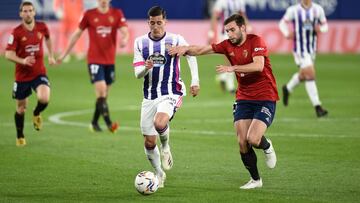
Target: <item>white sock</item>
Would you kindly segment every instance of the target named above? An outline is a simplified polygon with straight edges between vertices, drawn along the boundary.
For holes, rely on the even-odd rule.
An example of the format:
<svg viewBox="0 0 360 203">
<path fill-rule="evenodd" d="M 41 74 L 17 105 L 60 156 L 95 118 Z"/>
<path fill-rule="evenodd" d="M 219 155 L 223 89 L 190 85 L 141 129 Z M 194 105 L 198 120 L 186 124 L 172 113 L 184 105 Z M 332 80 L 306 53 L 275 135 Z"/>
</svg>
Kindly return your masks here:
<svg viewBox="0 0 360 203">
<path fill-rule="evenodd" d="M 311 101 L 313 106 L 321 105 L 320 99 L 319 99 L 317 87 L 315 81 L 316 80 L 313 80 L 309 81 L 305 81 L 305 87 L 308 95 Z"/>
<path fill-rule="evenodd" d="M 164 150 L 168 150 L 169 148 L 169 135 L 170 129 L 169 124 L 166 130 L 166 131 L 159 135 L 163 151 Z"/>
<path fill-rule="evenodd" d="M 156 146 L 154 149 L 150 150 L 149 150 L 144 147 L 145 153 L 152 166 L 155 170 L 156 174 L 162 173 L 160 157 L 160 155 L 158 147 Z"/>
<path fill-rule="evenodd" d="M 232 91 L 235 90 L 234 80 L 235 76 L 234 73 L 225 73 L 226 78 L 225 83 L 226 81 L 226 87 L 228 91 Z"/>
<path fill-rule="evenodd" d="M 294 89 L 296 86 L 300 84 L 299 73 L 297 73 L 299 72 L 295 73 L 287 84 L 286 86 L 289 92 L 291 93 Z"/>
</svg>

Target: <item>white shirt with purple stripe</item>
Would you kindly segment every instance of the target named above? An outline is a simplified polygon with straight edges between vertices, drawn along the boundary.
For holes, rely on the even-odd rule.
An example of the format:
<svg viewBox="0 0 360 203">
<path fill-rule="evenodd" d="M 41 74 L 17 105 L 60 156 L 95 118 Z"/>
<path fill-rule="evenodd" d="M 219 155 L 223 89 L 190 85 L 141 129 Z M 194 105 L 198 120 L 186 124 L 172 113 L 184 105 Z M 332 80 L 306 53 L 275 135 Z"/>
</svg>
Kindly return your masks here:
<svg viewBox="0 0 360 203">
<path fill-rule="evenodd" d="M 234 14 L 238 14 L 242 12 L 242 13 L 246 13 L 246 4 L 245 0 L 217 0 L 214 5 L 213 10 L 214 11 L 218 13 L 221 13 L 221 23 L 223 24 L 225 20 L 226 19 L 232 15 Z M 224 30 L 222 30 L 222 34 L 226 34 Z"/>
<path fill-rule="evenodd" d="M 143 88 L 144 98 L 152 100 L 164 95 L 186 95 L 186 88 L 180 76 L 180 60 L 179 56 L 169 56 L 167 49 L 168 47 L 185 45 L 189 45 L 182 36 L 167 32 L 162 38 L 157 40 L 153 39 L 147 34 L 136 38 L 134 45 L 134 54 L 133 65 L 137 76 L 137 69 L 144 69 L 145 61 L 151 59 L 155 66 L 143 74 L 144 80 Z M 192 81 L 191 86 L 199 85 L 198 67 L 197 64 L 196 57 L 192 56 L 186 56 L 191 72 Z"/>
<path fill-rule="evenodd" d="M 313 2 L 310 8 L 304 8 L 301 3 L 291 6 L 287 9 L 285 14 L 282 19 L 281 23 L 286 22 L 292 23 L 294 32 L 294 48 L 293 50 L 297 55 L 302 56 L 307 55 L 305 54 L 315 55 L 316 51 L 317 43 L 317 34 L 314 28 L 319 25 L 325 27 L 324 32 L 328 31 L 327 30 L 327 22 L 324 10 L 319 4 Z M 280 28 L 284 35 L 288 34 L 288 32 L 284 26 L 280 25 Z"/>
</svg>

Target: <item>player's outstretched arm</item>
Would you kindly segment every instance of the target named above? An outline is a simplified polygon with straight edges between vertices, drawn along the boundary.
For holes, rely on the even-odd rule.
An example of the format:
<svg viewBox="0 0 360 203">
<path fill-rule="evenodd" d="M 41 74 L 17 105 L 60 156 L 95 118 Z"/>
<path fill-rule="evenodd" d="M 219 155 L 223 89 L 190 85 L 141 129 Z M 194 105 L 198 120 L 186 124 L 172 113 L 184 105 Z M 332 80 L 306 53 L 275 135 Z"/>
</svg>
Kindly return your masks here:
<svg viewBox="0 0 360 203">
<path fill-rule="evenodd" d="M 127 45 L 129 38 L 129 30 L 127 26 L 124 26 L 119 29 L 121 34 L 120 45 L 121 48 L 123 48 Z"/>
<path fill-rule="evenodd" d="M 80 37 L 83 31 L 79 28 L 77 28 L 77 29 L 73 34 L 70 39 L 69 43 L 65 49 L 65 51 L 59 56 L 61 57 L 59 57 L 57 62 L 60 63 L 63 61 L 63 60 L 70 52 Z"/>
<path fill-rule="evenodd" d="M 28 56 L 24 58 L 21 58 L 17 56 L 15 51 L 9 50 L 8 49 L 5 53 L 5 58 L 13 62 L 24 65 L 29 66 L 31 66 L 35 64 L 35 56 Z"/>
<path fill-rule="evenodd" d="M 191 45 L 189 46 L 180 46 L 170 47 L 169 50 L 169 54 L 172 55 L 182 56 L 183 55 L 188 55 L 192 56 L 203 55 L 214 53 L 215 53 L 213 50 L 211 45 L 201 46 L 195 45 Z"/>
</svg>

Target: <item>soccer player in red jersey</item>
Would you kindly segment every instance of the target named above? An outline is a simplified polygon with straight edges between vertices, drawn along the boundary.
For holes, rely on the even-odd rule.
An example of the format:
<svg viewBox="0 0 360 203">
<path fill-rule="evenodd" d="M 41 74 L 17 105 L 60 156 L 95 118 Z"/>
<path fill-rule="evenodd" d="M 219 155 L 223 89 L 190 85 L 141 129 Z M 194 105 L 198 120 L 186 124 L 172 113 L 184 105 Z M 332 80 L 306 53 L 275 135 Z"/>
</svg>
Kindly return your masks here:
<svg viewBox="0 0 360 203">
<path fill-rule="evenodd" d="M 238 86 L 236 93 L 236 100 L 233 111 L 234 119 L 234 125 L 240 150 L 241 159 L 251 176 L 250 181 L 239 188 L 244 189 L 262 188 L 262 182 L 257 167 L 257 157 L 252 147 L 263 149 L 265 154 L 266 163 L 269 168 L 274 168 L 276 164 L 276 157 L 274 149 L 270 140 L 265 138 L 264 134 L 272 122 L 275 114 L 276 102 L 279 99 L 275 79 L 273 75 L 268 54 L 267 48 L 263 40 L 259 36 L 246 33 L 246 28 L 244 18 L 238 14 L 234 14 L 225 20 L 224 24 L 224 28 L 229 38 L 219 43 L 205 46 L 180 46 L 171 48 L 170 53 L 174 55 L 200 55 L 216 53 L 223 54 L 227 57 L 232 66 L 218 65 L 216 69 L 218 73 L 229 72 L 235 72 L 237 78 Z"/>
<path fill-rule="evenodd" d="M 24 126 L 24 117 L 28 101 L 27 97 L 31 95 L 33 89 L 36 93 L 38 102 L 33 112 L 33 125 L 36 130 L 40 130 L 42 127 L 42 120 L 40 113 L 47 107 L 50 96 L 50 84 L 46 74 L 46 69 L 43 62 L 44 58 L 42 42 L 44 39 L 49 52 L 48 59 L 50 65 L 56 64 L 55 63 L 49 31 L 45 23 L 35 21 L 35 10 L 31 2 L 23 2 L 20 6 L 19 14 L 23 22 L 13 30 L 8 41 L 6 49 L 5 56 L 7 59 L 16 63 L 15 80 L 13 90 L 13 97 L 16 101 L 15 123 L 17 132 L 16 146 L 26 146 L 26 140 L 23 132 Z"/>
<path fill-rule="evenodd" d="M 98 4 L 97 8 L 91 9 L 86 11 L 81 21 L 79 26 L 72 36 L 68 45 L 63 54 L 59 57 L 58 62 L 61 62 L 69 53 L 85 29 L 88 29 L 89 37 L 89 49 L 87 54 L 88 68 L 92 83 L 94 84 L 96 96 L 96 101 L 95 110 L 91 124 L 90 129 L 97 132 L 102 131 L 98 123 L 99 116 L 102 115 L 108 128 L 112 132 L 116 132 L 118 125 L 116 122 L 112 122 L 110 118 L 109 109 L 107 103 L 108 92 L 115 78 L 115 58 L 116 48 L 117 30 L 119 29 L 122 35 L 120 42 L 120 47 L 124 47 L 127 43 L 129 36 L 126 20 L 122 11 L 121 10 L 110 7 L 110 0 L 98 0 Z"/>
</svg>

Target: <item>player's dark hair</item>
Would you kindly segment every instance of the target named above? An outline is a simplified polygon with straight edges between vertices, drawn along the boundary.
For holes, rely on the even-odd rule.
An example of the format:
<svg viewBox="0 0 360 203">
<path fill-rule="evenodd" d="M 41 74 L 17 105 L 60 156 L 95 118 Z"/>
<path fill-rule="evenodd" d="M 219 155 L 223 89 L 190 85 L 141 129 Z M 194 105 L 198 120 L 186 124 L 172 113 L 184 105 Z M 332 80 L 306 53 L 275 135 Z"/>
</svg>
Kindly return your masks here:
<svg viewBox="0 0 360 203">
<path fill-rule="evenodd" d="M 33 2 L 25 1 L 21 3 L 19 9 L 20 13 L 21 12 L 24 6 L 32 6 L 34 9 L 34 7 L 32 3 Z"/>
<path fill-rule="evenodd" d="M 148 17 L 153 17 L 162 15 L 165 20 L 166 16 L 166 11 L 162 8 L 159 6 L 154 6 L 148 10 Z"/>
<path fill-rule="evenodd" d="M 231 22 L 235 21 L 235 22 L 240 28 L 243 25 L 245 25 L 245 21 L 243 17 L 244 16 L 242 16 L 238 14 L 233 14 L 224 21 L 224 25 L 226 25 L 230 23 Z"/>
</svg>

